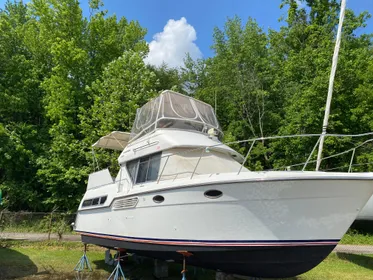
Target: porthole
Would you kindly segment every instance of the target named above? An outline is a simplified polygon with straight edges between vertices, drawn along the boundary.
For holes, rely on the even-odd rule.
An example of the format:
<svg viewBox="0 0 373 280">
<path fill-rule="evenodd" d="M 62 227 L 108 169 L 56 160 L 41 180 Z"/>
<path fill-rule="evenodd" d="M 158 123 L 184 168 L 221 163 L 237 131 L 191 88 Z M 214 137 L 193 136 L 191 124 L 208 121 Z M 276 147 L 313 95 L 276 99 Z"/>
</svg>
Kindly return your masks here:
<svg viewBox="0 0 373 280">
<path fill-rule="evenodd" d="M 217 190 L 209 190 L 204 193 L 205 197 L 212 199 L 215 199 L 220 197 L 224 194 L 221 191 Z"/>
<path fill-rule="evenodd" d="M 160 195 L 157 195 L 153 197 L 153 201 L 156 203 L 161 203 L 166 199 L 164 197 Z"/>
</svg>

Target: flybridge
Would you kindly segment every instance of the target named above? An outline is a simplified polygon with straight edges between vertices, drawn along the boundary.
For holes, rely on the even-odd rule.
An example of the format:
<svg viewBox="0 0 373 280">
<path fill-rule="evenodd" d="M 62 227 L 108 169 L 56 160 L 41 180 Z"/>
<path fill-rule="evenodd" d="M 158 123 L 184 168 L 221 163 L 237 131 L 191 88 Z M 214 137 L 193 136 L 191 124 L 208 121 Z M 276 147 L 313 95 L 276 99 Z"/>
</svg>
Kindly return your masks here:
<svg viewBox="0 0 373 280">
<path fill-rule="evenodd" d="M 157 98 L 153 99 L 147 103 L 137 111 L 136 118 L 131 132 L 130 141 L 136 139 L 157 129 L 171 128 L 173 129 L 198 131 L 206 134 L 210 129 L 214 129 L 219 137 L 223 135 L 212 106 L 208 104 L 190 97 L 168 90 L 162 92 Z"/>
<path fill-rule="evenodd" d="M 142 107 L 138 109 L 131 133 L 128 132 L 114 131 L 107 135 L 100 138 L 92 147 L 109 149 L 121 151 L 132 141 L 157 129 L 166 129 L 166 128 L 182 130 L 197 131 L 207 134 L 211 128 L 220 138 L 223 134 L 212 107 L 208 104 L 190 97 L 168 90 L 162 92 L 158 97 L 151 100 Z"/>
</svg>

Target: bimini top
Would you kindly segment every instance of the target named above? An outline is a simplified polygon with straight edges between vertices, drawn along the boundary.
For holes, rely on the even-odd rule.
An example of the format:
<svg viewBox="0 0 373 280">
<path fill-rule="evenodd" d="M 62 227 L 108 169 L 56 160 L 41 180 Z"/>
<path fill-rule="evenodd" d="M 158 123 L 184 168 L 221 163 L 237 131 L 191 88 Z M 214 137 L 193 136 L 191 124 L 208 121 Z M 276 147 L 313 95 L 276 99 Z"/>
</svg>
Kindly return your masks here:
<svg viewBox="0 0 373 280">
<path fill-rule="evenodd" d="M 126 147 L 129 141 L 130 137 L 130 133 L 126 132 L 116 131 L 114 131 L 109 134 L 100 138 L 97 142 L 92 145 L 92 147 L 98 148 L 102 148 L 121 151 Z"/>
<path fill-rule="evenodd" d="M 131 141 L 151 132 L 159 128 L 169 128 L 181 130 L 187 130 L 198 131 L 206 134 L 212 127 L 218 136 L 222 136 L 222 132 L 212 107 L 208 104 L 182 94 L 167 90 L 162 92 L 158 97 L 151 100 L 142 107 L 138 109 L 131 133 Z"/>
</svg>

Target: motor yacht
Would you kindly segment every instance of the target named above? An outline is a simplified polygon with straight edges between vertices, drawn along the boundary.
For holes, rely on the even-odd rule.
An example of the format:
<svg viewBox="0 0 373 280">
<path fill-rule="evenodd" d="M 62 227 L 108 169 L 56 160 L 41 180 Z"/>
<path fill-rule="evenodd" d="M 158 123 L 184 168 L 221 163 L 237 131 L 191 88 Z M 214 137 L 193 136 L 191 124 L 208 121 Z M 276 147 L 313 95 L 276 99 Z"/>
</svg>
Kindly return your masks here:
<svg viewBox="0 0 373 280">
<path fill-rule="evenodd" d="M 78 210 L 74 228 L 81 236 L 83 242 L 110 248 L 123 249 L 130 253 L 161 260 L 183 261 L 183 256 L 180 252 L 188 252 L 187 264 L 218 270 L 228 273 L 258 277 L 279 278 L 290 277 L 306 272 L 320 263 L 335 247 L 373 193 L 373 173 L 348 173 L 309 171 L 250 171 L 245 166 L 246 158 L 221 141 L 223 133 L 211 106 L 196 99 L 171 91 L 165 91 L 139 109 L 131 133 L 115 131 L 97 141 L 93 146 L 97 148 L 107 148 L 121 151 L 118 161 L 120 171 L 114 178 L 107 168 L 89 175 L 87 188 Z"/>
</svg>

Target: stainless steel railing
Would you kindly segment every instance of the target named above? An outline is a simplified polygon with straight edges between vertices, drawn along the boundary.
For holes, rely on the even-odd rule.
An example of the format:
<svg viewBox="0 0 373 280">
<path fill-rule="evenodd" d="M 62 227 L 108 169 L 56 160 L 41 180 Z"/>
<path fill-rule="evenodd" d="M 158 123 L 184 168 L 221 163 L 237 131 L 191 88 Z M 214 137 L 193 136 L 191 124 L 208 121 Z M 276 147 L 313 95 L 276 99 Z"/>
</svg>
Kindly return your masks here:
<svg viewBox="0 0 373 280">
<path fill-rule="evenodd" d="M 317 162 L 317 160 L 311 160 L 312 157 L 320 141 L 322 134 L 302 134 L 298 135 L 272 136 L 266 137 L 262 137 L 244 140 L 222 143 L 218 143 L 214 145 L 199 147 L 161 156 L 161 163 L 164 158 L 164 163 L 156 180 L 157 184 L 163 181 L 170 180 L 174 181 L 182 175 L 190 174 L 190 179 L 193 179 L 195 175 L 203 175 L 197 172 L 197 169 L 205 152 L 216 147 L 247 143 L 251 143 L 249 149 L 240 165 L 237 175 L 241 173 L 256 143 L 260 141 L 293 138 L 307 138 L 305 137 L 313 138 L 317 137 L 318 138 L 306 161 L 269 170 L 291 170 L 291 168 L 302 166 L 302 171 L 305 171 L 308 165 Z M 169 159 L 173 156 L 187 154 L 193 151 L 201 151 L 196 163 L 192 171 L 185 171 L 164 175 L 164 171 L 169 163 Z M 324 157 L 320 160 L 324 160 L 336 157 L 349 153 L 351 153 L 351 157 L 348 166 L 348 172 L 352 172 L 352 167 L 366 164 L 368 163 L 360 164 L 353 164 L 356 152 L 356 150 L 369 143 L 373 142 L 373 138 L 365 141 L 349 149 L 329 156 Z M 369 136 L 373 136 L 373 132 L 369 132 L 367 133 L 351 135 L 347 134 L 325 134 L 324 137 L 330 137 L 341 138 L 345 137 L 356 138 Z M 134 184 L 130 182 L 127 178 L 125 178 L 114 182 L 114 183 L 118 184 L 118 190 L 121 184 L 121 181 L 126 181 L 127 185 L 127 193 L 133 188 Z M 328 170 L 338 169 L 338 167 L 325 170 L 323 171 L 330 171 Z M 182 178 L 184 179 L 188 176 L 184 176 Z"/>
<path fill-rule="evenodd" d="M 217 143 L 219 144 L 204 147 L 200 147 L 178 153 L 162 156 L 167 158 L 161 172 L 158 177 L 157 184 L 160 180 L 170 157 L 175 155 L 179 155 L 183 153 L 187 153 L 189 151 L 202 150 L 200 157 L 199 157 L 192 173 L 191 174 L 190 179 L 192 179 L 196 172 L 197 168 L 206 149 L 217 147 L 222 145 L 226 145 L 239 144 L 251 142 L 251 144 L 237 173 L 238 176 L 241 172 L 247 160 L 251 153 L 254 146 L 258 141 L 290 138 L 305 137 L 318 137 L 317 141 L 307 159 L 305 162 L 285 166 L 271 170 L 291 169 L 291 167 L 303 166 L 301 171 L 305 171 L 306 167 L 311 163 L 316 163 L 318 160 L 311 160 L 312 156 L 316 149 L 320 141 L 322 134 L 302 134 L 298 135 L 292 135 L 278 136 L 262 137 L 244 140 L 242 140 L 224 143 Z M 360 144 L 359 144 L 352 148 L 339 153 L 324 157 L 320 160 L 324 160 L 340 156 L 347 153 L 352 153 L 349 165 L 348 172 L 352 172 L 353 162 L 356 150 L 361 147 L 368 143 L 373 142 L 373 139 L 369 139 Z M 373 132 L 367 132 L 369 133 L 357 134 L 353 135 L 347 134 L 325 134 L 324 137 L 334 137 L 339 138 L 348 137 L 355 138 L 367 136 L 373 136 Z"/>
</svg>

